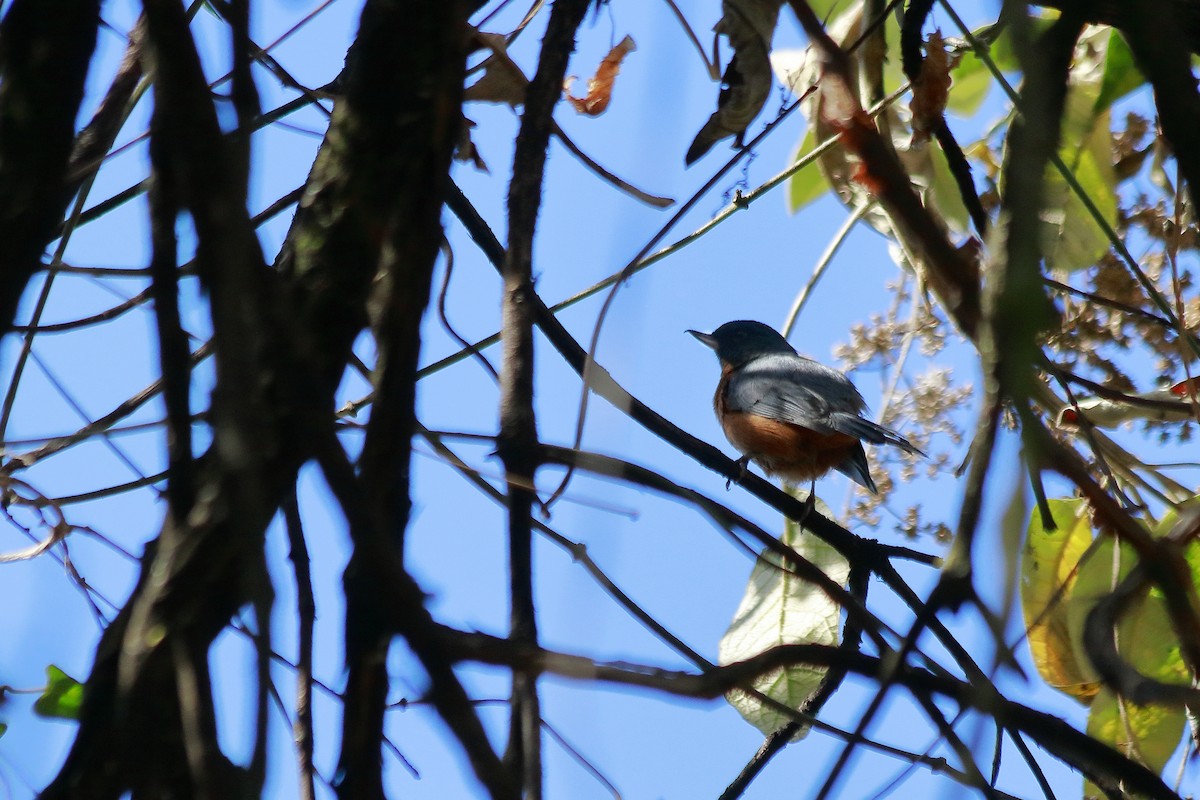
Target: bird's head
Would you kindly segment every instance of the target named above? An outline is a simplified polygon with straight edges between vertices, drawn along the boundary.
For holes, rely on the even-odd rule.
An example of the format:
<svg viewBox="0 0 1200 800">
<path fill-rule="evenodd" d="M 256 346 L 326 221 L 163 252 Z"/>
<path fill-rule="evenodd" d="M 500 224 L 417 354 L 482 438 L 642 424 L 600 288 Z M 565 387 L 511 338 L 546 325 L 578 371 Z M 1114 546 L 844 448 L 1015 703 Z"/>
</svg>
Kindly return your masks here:
<svg viewBox="0 0 1200 800">
<path fill-rule="evenodd" d="M 736 368 L 757 357 L 775 354 L 795 354 L 796 352 L 783 336 L 765 324 L 755 321 L 738 320 L 725 323 L 710 334 L 706 334 L 693 330 L 686 331 L 715 351 L 720 361 Z"/>
</svg>

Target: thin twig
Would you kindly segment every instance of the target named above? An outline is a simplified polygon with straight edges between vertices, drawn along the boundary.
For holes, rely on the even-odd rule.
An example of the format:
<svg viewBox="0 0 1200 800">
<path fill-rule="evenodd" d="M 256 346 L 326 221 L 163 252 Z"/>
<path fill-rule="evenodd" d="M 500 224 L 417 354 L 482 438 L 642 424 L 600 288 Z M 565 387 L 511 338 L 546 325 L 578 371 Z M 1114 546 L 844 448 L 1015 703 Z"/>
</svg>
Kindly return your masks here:
<svg viewBox="0 0 1200 800">
<path fill-rule="evenodd" d="M 297 659 L 295 664 L 296 696 L 296 720 L 292 726 L 299 776 L 299 800 L 315 800 L 314 774 L 315 768 L 313 761 L 314 743 L 312 701 L 313 673 L 313 635 L 316 613 L 308 550 L 294 485 L 282 506 L 290 549 L 289 556 L 296 584 L 298 632 Z"/>
<path fill-rule="evenodd" d="M 450 283 L 454 268 L 454 252 L 448 241 L 443 237 L 441 248 L 444 264 L 443 279 L 436 300 L 436 306 L 439 319 L 447 333 L 467 352 L 474 356 L 485 370 L 495 381 L 499 381 L 499 374 L 477 345 L 473 345 L 460 335 L 448 319 L 446 308 L 446 302 Z"/>
<path fill-rule="evenodd" d="M 684 32 L 704 64 L 706 73 L 712 81 L 720 80 L 720 69 L 718 63 L 710 61 L 703 45 L 684 15 L 677 5 L 674 0 L 664 0 L 675 16 Z"/>
<path fill-rule="evenodd" d="M 863 204 L 855 208 L 848 216 L 831 240 L 816 263 L 808 280 L 797 294 L 780 330 L 785 338 L 790 338 L 794 326 L 812 291 L 820 280 L 852 229 L 863 217 L 870 208 L 870 204 Z"/>
</svg>

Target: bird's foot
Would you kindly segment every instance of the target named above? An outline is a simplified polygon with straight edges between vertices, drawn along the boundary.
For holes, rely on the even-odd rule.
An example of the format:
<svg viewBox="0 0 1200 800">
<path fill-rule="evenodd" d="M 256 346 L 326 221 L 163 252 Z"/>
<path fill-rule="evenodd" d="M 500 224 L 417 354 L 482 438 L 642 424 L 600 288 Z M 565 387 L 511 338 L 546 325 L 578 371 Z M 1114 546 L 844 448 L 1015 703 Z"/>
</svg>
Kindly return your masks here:
<svg viewBox="0 0 1200 800">
<path fill-rule="evenodd" d="M 751 457 L 747 455 L 739 459 L 736 463 L 739 465 L 740 469 L 739 473 L 736 479 L 727 479 L 725 487 L 726 491 L 730 490 L 733 483 L 737 483 L 740 484 L 745 477 L 748 471 L 748 467 Z"/>
<path fill-rule="evenodd" d="M 804 515 L 803 519 L 807 519 L 810 514 L 815 510 L 815 495 L 811 490 L 804 504 Z"/>
<path fill-rule="evenodd" d="M 803 524 L 815 510 L 815 478 L 810 486 L 810 490 L 803 504 L 803 510 L 800 519 L 796 522 L 803 528 Z"/>
</svg>

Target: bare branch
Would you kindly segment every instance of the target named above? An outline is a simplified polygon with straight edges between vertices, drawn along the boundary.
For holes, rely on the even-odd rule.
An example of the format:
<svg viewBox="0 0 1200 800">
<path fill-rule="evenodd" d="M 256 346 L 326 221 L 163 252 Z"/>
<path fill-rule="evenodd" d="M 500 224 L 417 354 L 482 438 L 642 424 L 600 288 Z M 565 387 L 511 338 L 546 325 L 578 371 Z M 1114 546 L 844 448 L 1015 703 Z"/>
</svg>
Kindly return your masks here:
<svg viewBox="0 0 1200 800">
<path fill-rule="evenodd" d="M 316 612 L 308 550 L 295 487 L 285 499 L 282 506 L 290 548 L 289 558 L 292 563 L 296 584 L 298 627 L 298 653 L 296 663 L 296 719 L 292 730 L 296 748 L 299 776 L 299 800 L 315 800 L 314 774 L 316 769 L 313 762 L 314 742 L 313 717 L 311 701 L 313 682 L 313 634 Z"/>
<path fill-rule="evenodd" d="M 169 512 L 184 520 L 191 509 L 195 492 L 190 403 L 191 373 L 191 357 L 187 336 L 182 327 L 178 301 L 178 282 L 177 243 L 175 229 L 180 209 L 176 177 L 169 154 L 170 144 L 159 134 L 152 136 L 150 149 L 154 175 L 149 195 L 153 252 L 150 265 L 152 279 L 151 290 L 158 336 L 159 358 L 167 422 L 168 490 Z M 155 120 L 163 112 L 156 105 Z"/>
<path fill-rule="evenodd" d="M 352 590 L 356 585 L 369 586 L 375 590 L 372 596 L 376 613 L 385 617 L 390 629 L 402 635 L 420 659 L 430 679 L 429 699 L 462 746 L 477 776 L 495 800 L 518 800 L 520 794 L 511 772 L 504 766 L 492 747 L 469 697 L 453 670 L 453 661 L 439 633 L 441 629 L 424 606 L 424 593 L 402 566 L 399 553 L 392 546 L 377 547 L 385 539 L 366 530 L 371 522 L 365 512 L 366 504 L 358 478 L 331 428 L 323 433 L 317 447 L 317 458 L 325 478 L 347 519 L 357 550 L 371 548 L 370 557 L 360 557 L 352 566 L 363 574 L 348 584 Z"/>
<path fill-rule="evenodd" d="M 1134 13 L 1123 13 L 1120 28 L 1125 35 L 1138 66 L 1154 88 L 1154 95 L 1164 135 L 1170 143 L 1180 169 L 1187 182 L 1194 205 L 1200 200 L 1200 151 L 1195 142 L 1195 131 L 1200 129 L 1200 94 L 1192 68 L 1188 37 L 1193 33 L 1184 27 L 1186 19 L 1195 19 L 1196 3 L 1185 4 L 1168 0 L 1150 0 Z"/>
<path fill-rule="evenodd" d="M 698 674 L 625 663 L 617 665 L 601 663 L 587 658 L 524 646 L 484 634 L 441 629 L 447 649 L 457 658 L 510 666 L 515 669 L 550 673 L 577 680 L 591 680 L 656 690 L 683 697 L 716 699 L 732 688 L 745 685 L 755 677 L 784 666 L 800 664 L 843 668 L 852 673 L 878 679 L 894 667 L 877 658 L 824 645 L 802 644 L 778 646 L 749 659 L 719 667 Z M 904 666 L 897 670 L 896 682 L 917 695 L 946 697 L 965 707 L 983 710 L 1053 751 L 1056 755 L 1094 780 L 1108 778 L 1125 783 L 1125 789 L 1163 800 L 1178 800 L 1178 796 L 1147 768 L 1109 746 L 1083 734 L 1058 717 L 997 696 L 987 686 Z"/>
<path fill-rule="evenodd" d="M 509 240 L 502 272 L 504 283 L 502 314 L 504 361 L 500 378 L 501 400 L 498 451 L 509 479 L 508 500 L 511 609 L 510 636 L 514 642 L 537 645 L 537 628 L 533 597 L 531 518 L 535 494 L 527 487 L 537 465 L 537 431 L 533 405 L 534 354 L 533 345 L 534 310 L 532 271 L 533 240 L 540 203 L 547 148 L 552 128 L 553 110 L 562 94 L 563 81 L 577 30 L 588 7 L 588 0 L 559 0 L 553 4 L 534 77 L 526 88 L 521 125 L 517 138 L 508 197 Z M 542 797 L 541 724 L 535 674 L 513 675 L 511 722 L 504 763 L 517 774 L 526 799 L 538 800 Z"/>
<path fill-rule="evenodd" d="M 376 159 L 389 167 L 387 182 L 371 188 L 379 193 L 377 209 L 338 209 L 350 222 L 354 214 L 376 214 L 386 238 L 364 267 L 375 269 L 372 321 L 378 352 L 374 381 L 375 400 L 359 465 L 364 524 L 351 524 L 354 551 L 345 573 L 347 682 L 338 792 L 343 799 L 383 797 L 381 753 L 388 684 L 387 651 L 394 632 L 379 605 L 377 581 L 386 579 L 371 564 L 386 557 L 402 565 L 404 535 L 411 507 L 409 473 L 415 418 L 415 387 L 422 315 L 429 301 L 433 269 L 443 235 L 440 220 L 451 155 L 458 131 L 466 55 L 463 33 L 468 12 L 464 2 L 449 2 L 415 7 L 407 3 L 379 2 L 365 6 L 352 69 L 348 66 L 346 95 L 335 111 L 335 125 L 346 114 L 360 114 L 374 123 L 375 129 L 349 128 L 349 141 L 327 140 L 332 147 L 356 146 L 352 157 L 375 171 Z M 331 202 L 358 202 L 352 182 L 346 195 Z M 345 255 L 331 251 L 321 255 L 340 261 Z M 369 236 L 359 243 L 371 248 Z M 386 96 L 390 107 L 378 107 Z"/>
<path fill-rule="evenodd" d="M 13 0 L 0 26 L 0 197 L 5 198 L 0 219 L 0 331 L 8 331 L 13 323 L 19 298 L 38 266 L 71 197 L 66 181 L 76 116 L 82 99 L 88 66 L 95 44 L 99 20 L 99 0 L 60 5 L 31 0 Z"/>
</svg>

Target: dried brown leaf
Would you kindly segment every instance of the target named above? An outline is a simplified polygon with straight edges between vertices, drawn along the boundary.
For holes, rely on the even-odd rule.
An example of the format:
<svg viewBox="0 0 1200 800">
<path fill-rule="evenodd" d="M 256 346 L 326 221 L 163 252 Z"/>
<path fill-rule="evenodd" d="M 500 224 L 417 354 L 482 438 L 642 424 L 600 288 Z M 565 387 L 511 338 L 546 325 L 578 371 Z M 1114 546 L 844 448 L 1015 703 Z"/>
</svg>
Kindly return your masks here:
<svg viewBox="0 0 1200 800">
<path fill-rule="evenodd" d="M 739 146 L 747 128 L 763 107 L 770 93 L 772 78 L 769 54 L 782 0 L 722 0 L 723 16 L 713 30 L 727 37 L 735 54 L 726 67 L 716 110 L 696 136 L 685 157 L 685 163 L 690 165 L 704 155 L 718 141 L 732 135 Z"/>
<path fill-rule="evenodd" d="M 569 94 L 570 86 L 575 78 L 568 78 L 564 86 L 567 101 L 580 113 L 590 116 L 597 116 L 605 111 L 610 103 L 615 79 L 619 72 L 621 64 L 626 55 L 637 49 L 634 40 L 628 34 L 617 45 L 613 47 L 599 65 L 594 75 L 588 82 L 588 91 L 586 97 L 578 98 Z"/>
<path fill-rule="evenodd" d="M 913 144 L 928 141 L 943 115 L 952 81 L 950 75 L 954 62 L 948 52 L 940 31 L 936 30 L 929 35 L 926 44 L 926 57 L 922 63 L 921 72 L 914 84 L 910 108 L 912 115 Z"/>
<path fill-rule="evenodd" d="M 477 149 L 470 132 L 476 127 L 476 123 L 464 116 L 458 140 L 453 156 L 456 161 L 463 162 L 471 162 L 477 170 L 486 173 L 490 173 L 486 163 Z"/>
<path fill-rule="evenodd" d="M 500 103 L 515 106 L 523 104 L 528 80 L 522 70 L 506 53 L 507 42 L 504 36 L 500 34 L 476 32 L 477 41 L 492 50 L 493 55 L 489 57 L 484 66 L 484 73 L 477 82 L 466 88 L 463 100 L 472 101 Z"/>
</svg>

